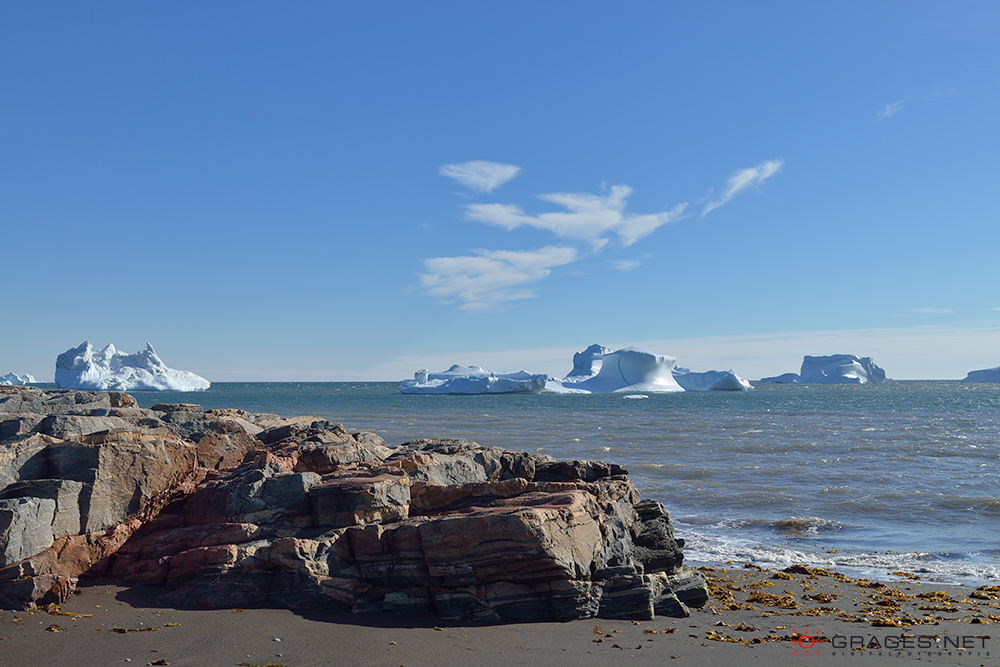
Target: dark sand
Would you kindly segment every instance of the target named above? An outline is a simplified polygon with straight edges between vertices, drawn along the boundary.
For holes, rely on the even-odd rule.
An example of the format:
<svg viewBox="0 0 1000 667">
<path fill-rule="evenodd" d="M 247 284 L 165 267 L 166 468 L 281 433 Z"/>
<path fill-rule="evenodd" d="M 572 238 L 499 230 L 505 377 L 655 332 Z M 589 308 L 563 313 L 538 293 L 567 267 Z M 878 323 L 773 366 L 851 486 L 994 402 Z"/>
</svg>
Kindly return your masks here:
<svg viewBox="0 0 1000 667">
<path fill-rule="evenodd" d="M 0 611 L 0 667 L 47 665 L 88 667 L 101 665 L 250 666 L 374 665 L 414 667 L 428 665 L 542 666 L 632 664 L 667 665 L 798 665 L 802 664 L 893 665 L 916 660 L 935 665 L 1000 665 L 1000 605 L 1000 593 L 913 580 L 879 583 L 833 575 L 717 568 L 705 570 L 715 593 L 709 605 L 685 619 L 659 618 L 645 623 L 596 619 L 569 622 L 495 625 L 445 623 L 432 618 L 365 616 L 336 612 L 261 609 L 181 610 L 157 607 L 152 601 L 153 589 L 90 584 L 60 608 L 30 612 Z M 881 647 L 850 651 L 850 643 L 869 645 L 874 637 Z"/>
</svg>

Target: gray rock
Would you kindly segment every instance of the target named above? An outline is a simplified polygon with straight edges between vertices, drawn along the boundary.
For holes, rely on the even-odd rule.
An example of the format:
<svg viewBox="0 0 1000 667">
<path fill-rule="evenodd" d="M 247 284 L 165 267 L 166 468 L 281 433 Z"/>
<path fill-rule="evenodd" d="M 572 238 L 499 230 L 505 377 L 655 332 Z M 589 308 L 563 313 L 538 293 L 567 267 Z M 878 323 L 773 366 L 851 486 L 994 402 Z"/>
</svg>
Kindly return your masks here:
<svg viewBox="0 0 1000 667">
<path fill-rule="evenodd" d="M 683 570 L 667 576 L 667 580 L 670 590 L 675 594 L 679 601 L 690 607 L 700 608 L 706 604 L 709 598 L 709 589 L 704 577 L 698 572 L 694 570 Z"/>
<path fill-rule="evenodd" d="M 224 479 L 209 482 L 199 488 L 187 503 L 186 512 L 191 515 L 193 523 L 231 522 L 254 523 L 279 523 L 285 519 L 304 518 L 298 523 L 308 526 L 312 526 L 309 489 L 321 481 L 320 475 L 311 472 L 293 473 L 271 467 L 240 469 Z"/>
<path fill-rule="evenodd" d="M 23 479 L 42 479 L 56 477 L 50 474 L 47 452 L 48 448 L 61 441 L 52 437 L 34 434 L 6 441 L 0 445 L 0 488 Z"/>
<path fill-rule="evenodd" d="M 35 429 L 38 433 L 64 439 L 86 435 L 97 432 L 112 430 L 121 430 L 126 428 L 130 425 L 118 417 L 98 417 L 74 415 L 51 415 L 44 418 Z"/>
<path fill-rule="evenodd" d="M 77 481 L 58 479 L 43 479 L 18 482 L 9 485 L 0 491 L 0 499 L 7 499 L 31 497 L 52 499 L 55 503 L 54 515 L 51 526 L 53 538 L 75 535 L 85 532 L 82 527 L 80 512 L 80 496 L 85 484 Z"/>
<path fill-rule="evenodd" d="M 80 494 L 80 511 L 83 532 L 88 533 L 113 527 L 130 517 L 142 514 L 166 500 L 166 494 L 193 475 L 197 451 L 194 445 L 169 436 L 169 428 L 160 433 L 128 431 L 107 432 L 91 435 L 88 442 L 66 441 L 50 445 L 43 451 L 47 462 L 46 473 L 35 478 L 72 480 L 85 484 Z"/>
<path fill-rule="evenodd" d="M 323 482 L 312 487 L 309 492 L 316 527 L 344 527 L 358 524 L 377 523 L 399 520 L 408 516 L 410 503 L 410 479 L 400 475 L 383 475 L 369 476 L 361 474 L 352 476 L 330 476 Z"/>
<path fill-rule="evenodd" d="M 31 414 L 13 415 L 6 419 L 0 419 L 0 442 L 27 435 L 35 431 L 35 430 L 44 418 L 43 415 Z"/>
<path fill-rule="evenodd" d="M 663 507 L 658 501 L 646 501 L 635 506 L 640 520 L 633 528 L 632 541 L 634 545 L 633 553 L 636 560 L 643 564 L 645 572 L 674 572 L 683 564 L 683 540 L 674 538 L 673 528 Z"/>
<path fill-rule="evenodd" d="M 574 481 L 579 480 L 587 482 L 592 482 L 614 476 L 627 476 L 627 471 L 619 465 L 597 461 L 571 460 L 567 461 L 560 461 L 544 462 L 536 464 L 535 481 Z"/>
<path fill-rule="evenodd" d="M 35 555 L 52 545 L 53 541 L 52 526 L 56 505 L 54 500 L 46 498 L 13 498 L 0 501 L 0 568 Z"/>
<path fill-rule="evenodd" d="M 398 445 L 386 460 L 388 462 L 399 462 L 402 467 L 413 480 L 446 485 L 482 482 L 499 478 L 502 468 L 503 449 L 499 448 L 486 448 L 465 439 L 444 439 L 426 440 L 422 439 Z"/>
</svg>

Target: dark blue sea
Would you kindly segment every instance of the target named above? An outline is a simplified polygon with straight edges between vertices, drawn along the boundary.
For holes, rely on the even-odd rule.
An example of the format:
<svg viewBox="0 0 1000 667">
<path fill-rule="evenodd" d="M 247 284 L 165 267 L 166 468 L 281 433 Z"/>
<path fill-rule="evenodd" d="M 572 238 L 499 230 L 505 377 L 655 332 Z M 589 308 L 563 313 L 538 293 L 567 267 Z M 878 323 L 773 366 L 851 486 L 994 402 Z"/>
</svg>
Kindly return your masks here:
<svg viewBox="0 0 1000 667">
<path fill-rule="evenodd" d="M 803 563 L 881 579 L 892 579 L 891 572 L 921 573 L 926 580 L 969 583 L 996 582 L 1000 577 L 1000 384 L 974 384 L 951 381 L 896 381 L 862 385 L 760 385 L 750 392 L 683 392 L 645 396 L 521 394 L 461 396 L 402 395 L 394 383 L 218 383 L 200 393 L 132 392 L 145 408 L 159 402 L 197 402 L 205 408 L 232 407 L 287 416 L 314 415 L 342 423 L 349 430 L 375 431 L 391 445 L 422 437 L 462 437 L 487 445 L 548 454 L 558 458 L 600 459 L 625 465 L 642 495 L 664 503 L 686 545 L 689 563 L 754 563 L 769 567 Z"/>
</svg>

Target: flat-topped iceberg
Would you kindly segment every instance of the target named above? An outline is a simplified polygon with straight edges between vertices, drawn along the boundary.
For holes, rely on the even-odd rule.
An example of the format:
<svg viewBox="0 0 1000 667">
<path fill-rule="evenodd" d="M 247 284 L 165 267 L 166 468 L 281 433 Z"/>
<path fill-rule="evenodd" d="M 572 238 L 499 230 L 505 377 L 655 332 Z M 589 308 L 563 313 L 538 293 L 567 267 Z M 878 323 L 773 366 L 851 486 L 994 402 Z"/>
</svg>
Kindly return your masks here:
<svg viewBox="0 0 1000 667">
<path fill-rule="evenodd" d="M 795 383 L 800 383 L 800 377 L 798 373 L 793 373 L 789 372 L 776 376 L 762 378 L 758 381 L 761 383 L 774 383 L 778 384 Z"/>
<path fill-rule="evenodd" d="M 597 344 L 593 344 L 584 350 L 575 354 L 573 360 L 573 371 L 562 380 L 549 380 L 547 391 L 566 393 L 599 393 L 592 391 L 588 391 L 581 381 L 598 376 L 611 356 L 620 352 L 632 351 L 625 356 L 631 357 L 633 351 L 658 357 L 652 353 L 629 347 L 614 353 L 610 348 Z M 669 372 L 674 383 L 657 380 L 652 386 L 670 386 L 666 391 L 744 391 L 752 389 L 751 383 L 740 377 L 733 371 L 716 371 L 696 372 L 674 365 Z M 657 368 L 641 371 L 651 376 L 663 372 L 663 367 L 653 364 Z M 622 385 L 610 391 L 633 391 L 636 385 Z M 638 391 L 665 391 L 659 388 Z M 637 359 L 625 363 L 638 363 Z M 611 378 L 616 376 L 612 371 Z M 679 389 L 672 386 L 676 383 Z"/>
<path fill-rule="evenodd" d="M 674 379 L 672 371 L 676 363 L 675 358 L 635 348 L 628 347 L 601 356 L 598 372 L 594 375 L 580 379 L 569 376 L 561 381 L 550 381 L 545 390 L 563 393 L 661 392 L 676 392 L 685 390 Z M 576 370 L 577 357 L 574 357 L 574 370 Z"/>
<path fill-rule="evenodd" d="M 805 356 L 799 374 L 788 373 L 778 376 L 760 379 L 766 383 L 812 383 L 835 384 L 863 384 L 868 382 L 881 383 L 886 381 L 885 371 L 874 363 L 872 357 L 862 357 L 846 354 L 823 356 Z"/>
<path fill-rule="evenodd" d="M 210 387 L 209 381 L 191 372 L 171 369 L 162 362 L 148 342 L 145 350 L 130 355 L 116 350 L 112 343 L 97 351 L 86 341 L 79 346 L 59 355 L 56 362 L 55 383 L 59 388 L 105 391 L 111 390 L 124 391 L 203 391 Z"/>
<path fill-rule="evenodd" d="M 1000 383 L 1000 366 L 994 368 L 970 371 L 962 381 L 965 382 L 995 382 Z"/>
<path fill-rule="evenodd" d="M 737 375 L 733 370 L 723 371 L 712 370 L 703 372 L 695 372 L 682 367 L 675 367 L 672 372 L 675 380 L 685 391 L 748 391 L 753 389 L 751 383 Z"/>
<path fill-rule="evenodd" d="M 4 376 L 0 376 L 0 385 L 20 385 L 37 384 L 39 381 L 29 374 L 19 375 L 11 372 Z"/>
<path fill-rule="evenodd" d="M 454 365 L 446 371 L 434 374 L 426 370 L 416 371 L 413 380 L 403 380 L 399 386 L 399 392 L 410 394 L 481 394 L 538 392 L 545 388 L 548 376 L 544 374 L 531 374 L 524 371 L 513 373 L 497 373 L 485 370 L 478 366 L 466 366 Z"/>
<path fill-rule="evenodd" d="M 732 371 L 693 372 L 687 369 L 677 368 L 675 358 L 632 347 L 615 350 L 594 343 L 584 350 L 573 355 L 573 370 L 564 379 L 556 379 L 543 374 L 532 374 L 522 371 L 515 373 L 495 373 L 476 366 L 463 367 L 456 365 L 441 373 L 431 373 L 426 370 L 417 371 L 413 380 L 403 380 L 398 387 L 401 393 L 445 394 L 461 394 L 537 392 L 569 394 L 573 393 L 586 394 L 632 392 L 729 391 L 744 391 L 752 389 L 752 385 Z"/>
</svg>

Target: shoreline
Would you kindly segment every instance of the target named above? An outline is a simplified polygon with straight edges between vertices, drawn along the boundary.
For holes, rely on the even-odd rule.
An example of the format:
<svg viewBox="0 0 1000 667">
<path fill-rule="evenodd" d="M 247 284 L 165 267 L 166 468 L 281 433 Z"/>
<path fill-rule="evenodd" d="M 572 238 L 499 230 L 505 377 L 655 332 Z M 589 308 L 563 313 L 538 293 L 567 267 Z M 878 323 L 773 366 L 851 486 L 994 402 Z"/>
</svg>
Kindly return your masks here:
<svg viewBox="0 0 1000 667">
<path fill-rule="evenodd" d="M 732 665 L 752 664 L 797 665 L 804 659 L 823 659 L 840 664 L 898 664 L 903 660 L 919 660 L 940 665 L 984 665 L 1000 663 L 1000 634 L 989 627 L 1000 623 L 1000 586 L 991 590 L 929 584 L 915 577 L 897 586 L 799 566 L 790 572 L 735 566 L 727 568 L 700 568 L 713 591 L 709 603 L 686 618 L 659 617 L 647 622 L 590 618 L 566 622 L 490 624 L 445 624 L 433 617 L 374 615 L 325 610 L 245 609 L 192 610 L 155 606 L 150 601 L 157 588 L 125 587 L 103 581 L 86 582 L 62 607 L 16 612 L 0 609 L 0 663 L 8 664 L 141 665 L 224 665 L 295 667 L 327 664 L 414 666 L 458 663 L 502 667 L 514 664 L 602 665 L 627 659 L 651 664 Z"/>
<path fill-rule="evenodd" d="M 738 561 L 695 567 L 709 581 L 709 603 L 685 618 L 659 617 L 650 621 L 587 619 L 565 622 L 494 623 L 458 622 L 442 627 L 440 619 L 426 616 L 375 616 L 330 610 L 244 609 L 179 609 L 152 603 L 161 589 L 99 581 L 82 581 L 81 594 L 70 596 L 63 605 L 28 611 L 0 611 L 0 664 L 25 664 L 28 660 L 83 665 L 125 664 L 228 664 L 285 667 L 318 664 L 436 664 L 456 662 L 490 665 L 533 664 L 595 664 L 612 656 L 656 661 L 687 660 L 693 664 L 742 664 L 749 656 L 791 664 L 806 656 L 878 659 L 914 658 L 944 664 L 987 664 L 999 653 L 986 626 L 1000 623 L 1000 587 L 944 584 L 931 576 L 895 571 L 886 574 L 900 581 L 876 581 L 803 565 L 776 570 Z M 272 425 L 260 441 L 275 445 L 298 428 Z M 189 427 L 199 417 L 176 415 L 186 410 L 162 410 L 178 428 Z M 216 581 L 206 569 L 202 592 L 211 591 Z M 350 446 L 362 447 L 368 439 L 354 434 Z M 176 597 L 172 604 L 197 604 Z M 274 597 L 271 605 L 286 603 L 286 598 Z"/>
</svg>

